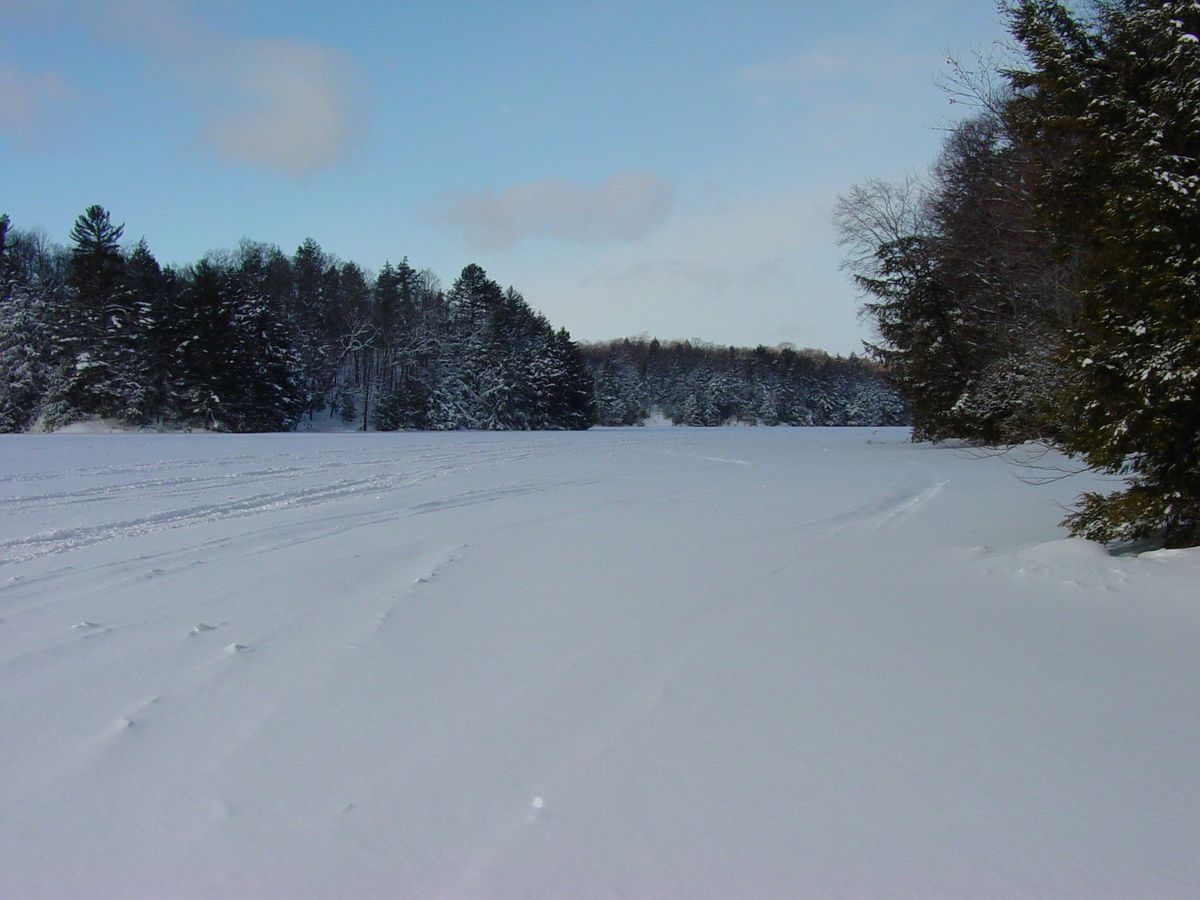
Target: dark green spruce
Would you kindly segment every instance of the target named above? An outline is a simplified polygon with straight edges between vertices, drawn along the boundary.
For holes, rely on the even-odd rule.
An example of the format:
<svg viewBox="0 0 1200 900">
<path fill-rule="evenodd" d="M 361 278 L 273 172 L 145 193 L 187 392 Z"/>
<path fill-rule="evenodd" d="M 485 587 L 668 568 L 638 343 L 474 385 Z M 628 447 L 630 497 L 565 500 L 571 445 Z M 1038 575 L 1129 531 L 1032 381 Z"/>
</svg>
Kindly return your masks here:
<svg viewBox="0 0 1200 900">
<path fill-rule="evenodd" d="M 1200 544 L 1200 5 L 1192 0 L 1114 0 L 1092 4 L 1023 0 L 1000 4 L 1023 57 L 993 79 L 967 78 L 965 96 L 975 104 L 975 114 L 951 130 L 928 178 L 897 184 L 869 181 L 843 196 L 836 214 L 850 269 L 865 296 L 863 311 L 879 338 L 867 348 L 884 366 L 912 409 L 915 437 L 931 439 L 960 438 L 981 443 L 1050 442 L 1095 470 L 1127 477 L 1127 488 L 1110 494 L 1087 493 L 1064 523 L 1075 533 L 1106 542 L 1151 539 L 1173 546 Z"/>
</svg>

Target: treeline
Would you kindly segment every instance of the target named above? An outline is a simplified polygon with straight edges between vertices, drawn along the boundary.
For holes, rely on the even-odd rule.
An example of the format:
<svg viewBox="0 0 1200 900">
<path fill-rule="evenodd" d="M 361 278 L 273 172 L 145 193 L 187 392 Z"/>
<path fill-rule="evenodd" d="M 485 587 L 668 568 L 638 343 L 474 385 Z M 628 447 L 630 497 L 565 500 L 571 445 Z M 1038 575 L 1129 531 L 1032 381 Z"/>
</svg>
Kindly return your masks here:
<svg viewBox="0 0 1200 900">
<path fill-rule="evenodd" d="M 123 250 L 122 229 L 101 206 L 92 206 L 75 221 L 70 250 L 51 244 L 37 234 L 10 229 L 8 217 L 0 217 L 0 373 L 0 432 L 58 427 L 88 416 L 110 417 L 132 425 L 190 427 L 239 432 L 287 430 L 319 415 L 336 415 L 365 429 L 581 429 L 594 424 L 593 383 L 578 349 L 565 330 L 556 330 L 511 287 L 504 290 L 477 265 L 468 265 L 447 292 L 430 272 L 416 272 L 405 259 L 372 277 L 356 264 L 335 259 L 310 238 L 288 257 L 275 246 L 245 241 L 233 252 L 212 254 L 182 269 L 160 266 L 143 240 Z"/>
<path fill-rule="evenodd" d="M 447 292 L 431 272 L 414 270 L 405 259 L 374 274 L 329 255 L 311 238 L 289 256 L 273 245 L 244 241 L 234 251 L 212 253 L 186 268 L 161 267 L 144 240 L 123 248 L 123 230 L 103 207 L 91 206 L 74 222 L 69 249 L 9 226 L 8 217 L 0 217 L 0 372 L 0 432 L 57 427 L 94 415 L 138 426 L 248 432 L 314 427 L 317 417 L 337 417 L 362 429 L 546 429 L 635 424 L 657 411 L 680 424 L 885 425 L 906 422 L 905 407 L 869 360 L 833 358 L 819 351 L 718 348 L 685 342 L 623 341 L 579 349 L 564 329 L 556 330 L 511 287 L 505 290 L 477 265 L 468 265 Z"/>
<path fill-rule="evenodd" d="M 601 425 L 635 425 L 657 412 L 676 424 L 711 426 L 730 424 L 773 425 L 898 425 L 907 423 L 907 412 L 898 394 L 887 384 L 878 365 L 864 359 L 832 357 L 822 351 L 763 347 L 743 349 L 686 342 L 661 343 L 657 340 L 627 339 L 608 343 L 584 345 L 583 352 L 595 380 L 596 410 Z"/>
<path fill-rule="evenodd" d="M 959 69 L 949 87 L 976 107 L 976 114 L 951 131 L 927 178 L 896 184 L 868 180 L 842 198 L 836 215 L 851 270 L 865 296 L 864 309 L 880 338 L 867 348 L 909 403 L 916 438 L 956 437 L 987 443 L 1047 440 L 1100 471 L 1130 476 L 1128 489 L 1111 495 L 1085 494 L 1066 523 L 1075 533 L 1106 541 L 1160 536 L 1168 545 L 1200 544 L 1200 68 L 1200 5 L 1192 0 L 1113 0 L 1088 6 L 1041 0 L 1000 4 L 1023 58 L 993 71 Z"/>
</svg>

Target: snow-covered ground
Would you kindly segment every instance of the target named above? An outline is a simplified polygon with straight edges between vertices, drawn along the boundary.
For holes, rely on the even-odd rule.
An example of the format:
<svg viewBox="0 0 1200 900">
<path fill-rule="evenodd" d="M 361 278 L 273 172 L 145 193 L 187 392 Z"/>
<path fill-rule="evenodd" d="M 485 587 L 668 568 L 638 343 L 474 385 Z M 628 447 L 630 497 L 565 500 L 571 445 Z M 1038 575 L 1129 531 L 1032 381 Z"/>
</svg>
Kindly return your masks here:
<svg viewBox="0 0 1200 900">
<path fill-rule="evenodd" d="M 1095 545 L 1061 538 L 1061 504 L 1097 482 L 1089 476 L 1033 487 L 1008 460 L 906 443 L 904 431 L 650 428 L 567 434 L 31 435 L 0 439 L 0 895 L 15 896 L 1019 896 L 1197 896 L 1200 886 L 1200 552 L 1184 550 L 1114 558 Z"/>
</svg>

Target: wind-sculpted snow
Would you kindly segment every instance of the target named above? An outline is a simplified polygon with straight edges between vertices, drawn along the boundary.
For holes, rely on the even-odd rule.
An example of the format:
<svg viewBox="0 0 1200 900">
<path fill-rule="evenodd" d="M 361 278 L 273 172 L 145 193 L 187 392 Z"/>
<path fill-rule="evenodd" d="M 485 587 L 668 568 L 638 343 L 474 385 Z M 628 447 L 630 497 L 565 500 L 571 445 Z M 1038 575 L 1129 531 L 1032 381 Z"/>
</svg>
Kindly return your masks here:
<svg viewBox="0 0 1200 900">
<path fill-rule="evenodd" d="M 1013 460 L 907 443 L 902 430 L 646 429 L 549 434 L 187 435 L 20 435 L 0 443 L 0 896 L 1061 896 L 1186 896 L 1200 893 L 1200 607 L 1196 550 L 1115 556 L 1057 530 L 1064 502 L 1099 483 L 1090 476 L 1036 486 Z"/>
</svg>

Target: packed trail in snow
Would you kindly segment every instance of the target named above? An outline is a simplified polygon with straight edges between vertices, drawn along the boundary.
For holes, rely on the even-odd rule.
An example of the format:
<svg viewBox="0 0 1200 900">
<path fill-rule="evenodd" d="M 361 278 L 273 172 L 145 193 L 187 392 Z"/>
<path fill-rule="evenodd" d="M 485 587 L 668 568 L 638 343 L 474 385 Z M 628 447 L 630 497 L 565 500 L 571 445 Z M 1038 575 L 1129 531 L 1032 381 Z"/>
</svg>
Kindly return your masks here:
<svg viewBox="0 0 1200 900">
<path fill-rule="evenodd" d="M 1076 493 L 1104 486 L 1091 474 L 1038 485 L 1012 458 L 909 443 L 905 430 L 643 428 L 582 433 L 295 435 L 19 435 L 0 440 L 0 896 L 932 896 L 1176 896 L 1200 894 L 1200 550 L 1121 555 L 1064 536 L 1056 524 Z"/>
</svg>

